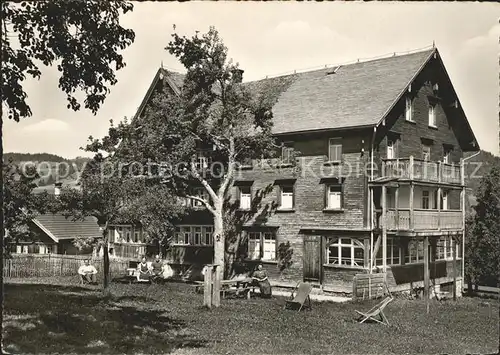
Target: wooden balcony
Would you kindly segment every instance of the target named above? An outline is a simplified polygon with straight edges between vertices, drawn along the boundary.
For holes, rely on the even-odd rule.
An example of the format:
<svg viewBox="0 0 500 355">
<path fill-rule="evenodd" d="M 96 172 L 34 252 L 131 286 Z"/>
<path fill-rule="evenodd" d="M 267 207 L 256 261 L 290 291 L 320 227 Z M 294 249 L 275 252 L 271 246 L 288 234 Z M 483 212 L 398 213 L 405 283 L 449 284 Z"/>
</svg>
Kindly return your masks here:
<svg viewBox="0 0 500 355">
<path fill-rule="evenodd" d="M 408 158 L 392 159 L 386 159 L 382 161 L 381 177 L 396 178 L 401 179 L 450 184 L 462 184 L 462 177 L 461 166 L 456 164 L 447 164 L 442 162 L 426 161 L 418 159 L 414 159 L 412 156 Z"/>
<path fill-rule="evenodd" d="M 113 248 L 112 256 L 119 258 L 133 258 L 138 259 L 146 254 L 146 248 L 147 248 L 146 244 L 137 243 L 121 244 L 114 243 L 109 245 L 109 248 Z"/>
<path fill-rule="evenodd" d="M 432 210 L 414 209 L 412 215 L 410 209 L 389 209 L 386 214 L 387 226 L 388 231 L 432 230 L 436 231 L 441 230 L 458 230 L 462 228 L 462 211 L 458 210 Z"/>
</svg>

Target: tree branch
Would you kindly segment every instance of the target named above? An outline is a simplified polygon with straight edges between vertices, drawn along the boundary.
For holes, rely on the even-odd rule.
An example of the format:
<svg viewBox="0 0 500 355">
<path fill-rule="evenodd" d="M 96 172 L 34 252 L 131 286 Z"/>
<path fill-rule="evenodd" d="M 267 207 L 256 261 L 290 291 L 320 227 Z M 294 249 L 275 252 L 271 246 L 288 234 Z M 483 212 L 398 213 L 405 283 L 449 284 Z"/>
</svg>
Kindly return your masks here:
<svg viewBox="0 0 500 355">
<path fill-rule="evenodd" d="M 186 195 L 186 197 L 191 199 L 197 201 L 201 202 L 207 209 L 208 210 L 213 214 L 215 214 L 215 210 L 211 207 L 209 203 L 203 199 L 196 196 L 188 195 Z"/>
<path fill-rule="evenodd" d="M 194 177 L 199 180 L 202 185 L 209 194 L 213 201 L 215 206 L 219 201 L 218 197 L 212 188 L 204 178 L 200 175 L 196 169 L 196 166 L 192 161 L 191 166 L 191 171 Z"/>
</svg>

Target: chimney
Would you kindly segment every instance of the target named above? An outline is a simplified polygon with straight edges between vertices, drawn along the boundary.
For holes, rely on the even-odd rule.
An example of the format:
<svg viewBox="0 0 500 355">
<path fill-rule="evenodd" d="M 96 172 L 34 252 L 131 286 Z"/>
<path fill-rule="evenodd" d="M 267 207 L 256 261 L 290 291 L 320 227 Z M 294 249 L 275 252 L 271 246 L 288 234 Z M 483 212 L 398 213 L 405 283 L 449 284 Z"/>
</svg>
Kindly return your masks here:
<svg viewBox="0 0 500 355">
<path fill-rule="evenodd" d="M 60 182 L 56 182 L 54 185 L 54 194 L 57 198 L 60 195 L 61 191 L 62 183 Z"/>
</svg>

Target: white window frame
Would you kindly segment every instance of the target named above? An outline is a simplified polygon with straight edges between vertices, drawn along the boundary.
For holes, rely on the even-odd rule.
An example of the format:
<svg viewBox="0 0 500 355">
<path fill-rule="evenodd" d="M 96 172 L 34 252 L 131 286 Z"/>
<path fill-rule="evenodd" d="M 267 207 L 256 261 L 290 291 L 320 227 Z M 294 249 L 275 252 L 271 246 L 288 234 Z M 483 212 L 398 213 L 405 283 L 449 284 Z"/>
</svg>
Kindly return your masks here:
<svg viewBox="0 0 500 355">
<path fill-rule="evenodd" d="M 444 152 L 443 159 L 443 163 L 447 164 L 451 164 L 450 162 L 451 154 L 451 150 L 447 150 Z"/>
<path fill-rule="evenodd" d="M 289 142 L 283 142 L 282 150 L 281 155 L 281 160 L 282 164 L 292 164 L 293 152 L 294 151 L 293 142 L 287 141 Z"/>
<path fill-rule="evenodd" d="M 276 261 L 276 255 L 277 237 L 276 233 L 269 231 L 249 231 L 248 234 L 248 253 L 249 258 L 253 260 L 272 261 Z"/>
<path fill-rule="evenodd" d="M 448 191 L 442 190 L 441 193 L 441 199 L 440 204 L 441 202 L 440 209 L 443 210 L 447 210 L 449 209 L 448 198 L 449 194 Z"/>
<path fill-rule="evenodd" d="M 23 252 L 23 248 L 22 245 L 16 245 L 16 252 L 17 254 L 21 254 Z"/>
<path fill-rule="evenodd" d="M 331 237 L 330 236 L 326 251 L 327 255 L 325 259 L 326 263 L 330 265 L 336 265 L 355 268 L 364 268 L 364 258 L 366 250 L 362 241 L 355 238 Z M 350 248 L 350 258 L 342 258 L 342 248 Z M 360 248 L 363 252 L 363 258 L 355 258 L 355 251 Z M 332 249 L 334 254 L 332 257 Z"/>
<path fill-rule="evenodd" d="M 405 102 L 405 120 L 410 122 L 414 122 L 413 117 L 413 98 L 407 96 Z"/>
<path fill-rule="evenodd" d="M 295 198 L 294 196 L 295 192 L 294 185 L 281 185 L 280 187 L 279 185 L 280 191 L 280 204 L 279 209 L 282 210 L 293 210 L 294 208 L 294 202 Z M 284 206 L 283 203 L 285 197 L 287 201 L 291 198 L 291 205 L 289 206 Z M 290 189 L 293 191 L 289 192 L 285 192 L 284 189 Z"/>
<path fill-rule="evenodd" d="M 431 194 L 429 190 L 422 190 L 422 204 L 421 208 L 426 210 L 430 209 L 431 205 Z M 424 202 L 427 202 L 427 206 L 426 208 L 426 203 Z"/>
<path fill-rule="evenodd" d="M 240 204 L 239 208 L 243 210 L 249 210 L 251 209 L 252 197 L 252 193 L 251 186 L 240 186 L 238 187 L 239 193 L 239 198 Z"/>
<path fill-rule="evenodd" d="M 396 143 L 397 142 L 393 139 L 389 139 L 388 137 L 387 141 L 387 145 L 386 158 L 389 159 L 396 159 L 395 149 Z"/>
<path fill-rule="evenodd" d="M 423 241 L 419 240 L 412 240 L 408 242 L 407 252 L 405 255 L 405 264 L 411 264 L 423 262 L 424 257 L 423 254 Z M 414 254 L 411 253 L 412 249 L 414 250 Z M 409 247 L 412 246 L 414 247 Z"/>
<path fill-rule="evenodd" d="M 342 139 L 343 138 L 337 137 L 335 138 L 330 138 L 328 142 L 328 161 L 331 162 L 338 163 L 342 161 L 343 152 Z M 332 154 L 332 150 L 334 147 L 335 154 Z M 334 155 L 336 156 L 331 156 Z"/>
<path fill-rule="evenodd" d="M 402 252 L 401 248 L 398 244 L 396 238 L 391 237 L 387 237 L 387 252 L 386 259 L 388 259 L 387 266 L 396 265 L 401 265 L 402 259 Z M 383 255 L 382 245 L 380 245 L 375 259 L 375 266 L 383 266 L 383 260 L 382 253 Z M 394 261 L 397 260 L 397 262 Z"/>
<path fill-rule="evenodd" d="M 422 144 L 422 160 L 426 161 L 430 161 L 431 157 L 431 146 L 427 144 Z"/>
<path fill-rule="evenodd" d="M 342 210 L 343 208 L 343 185 L 341 184 L 329 184 L 327 185 L 326 186 L 326 206 L 325 208 L 329 210 Z M 339 202 L 338 206 L 333 206 L 332 203 L 332 197 L 334 196 L 338 196 L 339 200 Z M 332 189 L 339 190 L 341 191 L 332 191 Z"/>
<path fill-rule="evenodd" d="M 175 245 L 206 246 L 213 246 L 213 226 L 205 225 L 176 225 L 175 228 L 174 239 L 172 244 Z"/>
<path fill-rule="evenodd" d="M 193 196 L 200 198 L 204 200 L 208 203 L 209 201 L 209 195 L 205 188 L 203 187 L 197 187 L 193 189 Z M 191 207 L 204 207 L 203 203 L 197 200 L 191 199 L 190 200 L 189 198 Z"/>
<path fill-rule="evenodd" d="M 429 104 L 428 115 L 428 124 L 430 127 L 437 128 L 437 123 L 436 108 L 436 104 Z"/>
</svg>

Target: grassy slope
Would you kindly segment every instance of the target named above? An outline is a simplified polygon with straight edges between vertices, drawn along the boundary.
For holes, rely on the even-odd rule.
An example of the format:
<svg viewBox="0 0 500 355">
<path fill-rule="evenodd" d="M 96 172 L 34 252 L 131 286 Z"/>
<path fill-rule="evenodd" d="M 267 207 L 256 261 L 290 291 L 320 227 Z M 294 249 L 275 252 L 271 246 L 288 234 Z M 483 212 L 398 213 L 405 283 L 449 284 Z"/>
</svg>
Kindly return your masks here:
<svg viewBox="0 0 500 355">
<path fill-rule="evenodd" d="M 207 310 L 201 307 L 203 295 L 195 294 L 190 286 L 181 284 L 153 285 L 112 285 L 113 298 L 110 302 L 102 299 L 97 289 L 61 286 L 52 281 L 52 285 L 5 284 L 4 313 L 4 347 L 23 353 L 167 353 L 176 350 L 180 353 L 198 354 L 287 353 L 303 354 L 346 353 L 391 353 L 395 354 L 414 353 L 491 353 L 498 350 L 498 303 L 492 300 L 488 306 L 478 299 L 462 299 L 456 302 L 431 303 L 431 312 L 427 316 L 423 301 L 394 300 L 385 310 L 392 327 L 375 324 L 357 324 L 354 309 L 366 310 L 371 307 L 371 303 L 358 304 L 314 303 L 312 312 L 282 311 L 284 299 L 223 300 L 222 307 L 215 310 Z"/>
</svg>

